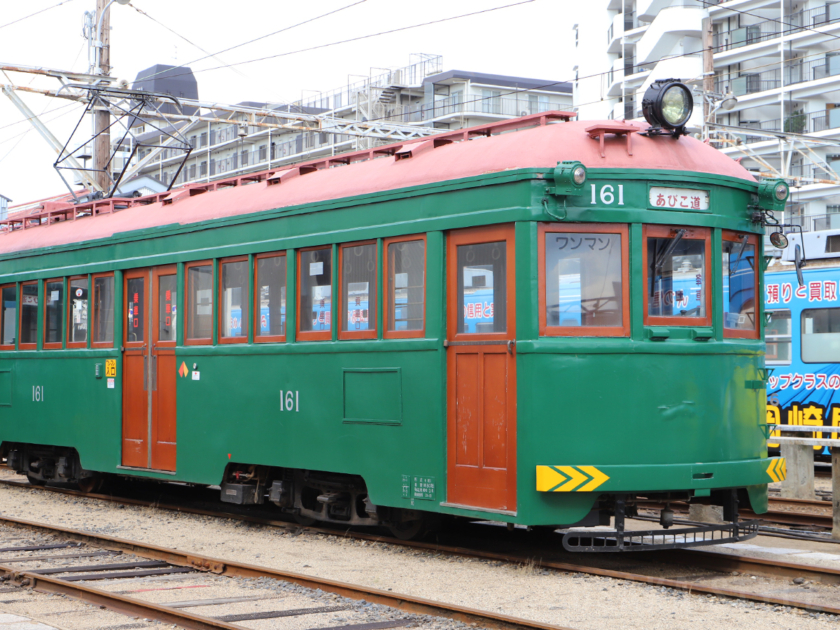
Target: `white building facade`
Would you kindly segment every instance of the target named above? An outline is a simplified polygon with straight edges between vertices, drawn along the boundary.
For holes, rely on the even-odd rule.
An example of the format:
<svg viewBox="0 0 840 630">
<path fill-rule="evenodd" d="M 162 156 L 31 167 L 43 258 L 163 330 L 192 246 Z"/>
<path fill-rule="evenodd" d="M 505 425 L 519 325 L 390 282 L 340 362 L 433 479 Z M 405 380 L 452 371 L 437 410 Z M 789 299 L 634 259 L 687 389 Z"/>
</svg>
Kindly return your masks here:
<svg viewBox="0 0 840 630">
<path fill-rule="evenodd" d="M 715 94 L 735 97 L 732 110 L 717 109 L 711 121 L 739 129 L 710 135 L 714 144 L 757 174 L 786 176 L 793 189 L 784 220 L 809 231 L 840 227 L 840 85 L 840 4 L 817 0 L 600 0 L 600 6 L 576 27 L 577 55 L 575 102 L 580 119 L 640 119 L 642 94 L 654 79 L 677 78 L 697 88 L 695 115 L 688 124 L 699 129 L 703 126 L 702 98 L 704 17 L 711 20 Z"/>
</svg>

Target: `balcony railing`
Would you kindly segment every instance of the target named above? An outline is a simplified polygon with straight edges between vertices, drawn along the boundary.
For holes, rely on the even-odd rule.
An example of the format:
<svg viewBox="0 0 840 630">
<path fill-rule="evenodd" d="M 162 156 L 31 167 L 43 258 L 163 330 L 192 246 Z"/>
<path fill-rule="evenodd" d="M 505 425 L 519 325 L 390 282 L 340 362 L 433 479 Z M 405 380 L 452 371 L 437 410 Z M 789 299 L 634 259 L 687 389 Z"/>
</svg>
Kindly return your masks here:
<svg viewBox="0 0 840 630">
<path fill-rule="evenodd" d="M 410 123 L 419 122 L 454 114 L 486 114 L 517 117 L 549 111 L 567 109 L 568 105 L 556 99 L 547 98 L 540 95 L 535 98 L 513 98 L 491 97 L 463 102 L 460 96 L 437 100 L 433 103 L 402 108 L 401 112 L 397 111 L 387 120 Z"/>
<path fill-rule="evenodd" d="M 729 50 L 769 40 L 780 36 L 782 32 L 786 34 L 794 34 L 832 23 L 840 21 L 840 4 L 828 4 L 787 15 L 782 25 L 779 21 L 770 20 L 714 34 L 713 39 L 713 46 L 716 52 Z"/>
<path fill-rule="evenodd" d="M 742 96 L 779 88 L 783 85 L 789 86 L 822 79 L 833 76 L 840 76 L 840 55 L 833 55 L 807 60 L 794 60 L 785 64 L 783 68 L 776 68 L 757 73 L 742 72 L 739 76 L 732 76 L 718 75 L 715 80 L 715 90 L 721 92 L 726 92 L 730 88 L 735 96 Z"/>
<path fill-rule="evenodd" d="M 797 226 L 795 227 L 786 227 L 784 232 L 791 233 L 795 233 L 799 232 L 799 227 L 804 232 L 820 231 L 840 228 L 840 213 L 830 213 L 821 215 L 806 215 L 788 216 L 784 217 L 784 224 L 788 226 Z"/>
</svg>

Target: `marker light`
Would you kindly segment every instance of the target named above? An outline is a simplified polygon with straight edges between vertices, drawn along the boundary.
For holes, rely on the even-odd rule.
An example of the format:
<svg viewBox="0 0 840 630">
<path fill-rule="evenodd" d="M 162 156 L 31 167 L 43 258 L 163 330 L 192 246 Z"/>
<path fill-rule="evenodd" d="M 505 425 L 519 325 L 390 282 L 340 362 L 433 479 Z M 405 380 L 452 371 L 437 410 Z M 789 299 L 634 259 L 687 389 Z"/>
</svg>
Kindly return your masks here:
<svg viewBox="0 0 840 630">
<path fill-rule="evenodd" d="M 780 179 L 765 179 L 760 182 L 758 187 L 759 207 L 763 210 L 782 211 L 789 196 L 789 188 L 786 182 Z"/>
<path fill-rule="evenodd" d="M 554 181 L 555 183 L 554 194 L 563 195 L 575 195 L 581 192 L 587 177 L 587 169 L 580 161 L 564 161 L 558 163 L 554 171 Z"/>
<path fill-rule="evenodd" d="M 673 131 L 676 136 L 684 132 L 685 125 L 694 110 L 693 98 L 688 87 L 676 79 L 655 80 L 645 92 L 642 102 L 642 108 L 644 117 L 653 128 Z"/>
</svg>

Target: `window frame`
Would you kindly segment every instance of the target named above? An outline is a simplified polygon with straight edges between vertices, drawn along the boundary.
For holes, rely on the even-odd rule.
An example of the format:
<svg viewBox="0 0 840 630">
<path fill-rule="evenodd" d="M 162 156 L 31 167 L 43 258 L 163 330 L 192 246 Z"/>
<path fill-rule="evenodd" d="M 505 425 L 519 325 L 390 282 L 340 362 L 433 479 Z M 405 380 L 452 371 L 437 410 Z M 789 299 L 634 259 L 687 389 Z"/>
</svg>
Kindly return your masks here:
<svg viewBox="0 0 840 630">
<path fill-rule="evenodd" d="M 336 274 L 335 269 L 331 269 L 331 296 L 330 329 L 326 331 L 302 331 L 301 328 L 300 298 L 302 270 L 302 264 L 301 262 L 303 254 L 311 251 L 326 250 L 330 252 L 331 267 L 332 266 L 333 254 L 333 244 L 328 244 L 305 248 L 297 250 L 296 280 L 295 295 L 296 319 L 296 340 L 303 341 L 331 341 L 333 332 L 332 319 L 335 312 L 336 299 L 334 294 Z M 287 290 L 287 309 L 288 307 L 288 288 Z"/>
<path fill-rule="evenodd" d="M 258 254 L 254 256 L 253 282 L 253 298 L 251 323 L 253 332 L 253 337 L 254 343 L 278 343 L 287 341 L 289 308 L 288 265 L 288 255 L 286 250 L 275 252 L 270 252 Z M 259 261 L 263 259 L 282 257 L 286 259 L 286 334 L 278 335 L 259 335 L 261 311 L 260 298 L 258 289 L 259 285 Z M 293 308 L 296 300 L 292 300 Z"/>
<path fill-rule="evenodd" d="M 394 339 L 421 338 L 425 337 L 426 312 L 428 296 L 428 248 L 427 237 L 425 233 L 387 238 L 383 240 L 382 259 L 382 330 L 384 339 Z M 389 283 L 389 264 L 388 247 L 393 244 L 404 242 L 413 242 L 422 240 L 424 249 L 424 259 L 423 310 L 423 327 L 418 330 L 407 330 L 403 331 L 397 330 L 389 331 L 390 302 Z"/>
<path fill-rule="evenodd" d="M 642 258 L 643 272 L 643 326 L 685 327 L 712 327 L 713 323 L 712 300 L 712 289 L 713 285 L 712 272 L 712 229 L 707 227 L 645 224 L 643 228 Z M 649 294 L 648 290 L 650 279 L 648 260 L 648 238 L 672 238 L 675 230 L 685 229 L 689 233 L 682 238 L 689 240 L 702 240 L 706 243 L 704 247 L 705 267 L 704 271 L 706 282 L 705 299 L 706 317 L 676 317 L 654 316 L 649 314 Z"/>
<path fill-rule="evenodd" d="M 744 232 L 738 232 L 730 230 L 722 230 L 721 249 L 721 255 L 723 251 L 722 247 L 724 241 L 739 243 L 743 236 L 748 236 L 747 245 L 754 245 L 755 261 L 753 273 L 754 277 L 755 309 L 754 330 L 729 329 L 725 325 L 726 306 L 723 295 L 723 269 L 721 269 L 721 310 L 723 314 L 722 325 L 724 338 L 759 339 L 760 335 L 759 319 L 762 315 L 761 293 L 759 283 L 759 267 L 763 261 L 759 258 L 764 254 L 759 248 L 757 235 Z"/>
<path fill-rule="evenodd" d="M 836 311 L 840 311 L 840 307 L 834 306 L 827 307 L 801 308 L 799 315 L 799 335 L 798 339 L 799 343 L 799 359 L 803 364 L 812 365 L 826 364 L 827 362 L 822 360 L 818 361 L 806 361 L 804 357 L 804 346 L 803 339 L 805 334 L 803 322 L 805 313 L 811 311 L 828 311 L 832 310 Z M 793 338 L 793 334 L 792 319 L 791 324 L 791 345 Z M 834 334 L 840 334 L 840 333 L 831 333 Z M 793 344 L 791 348 L 793 351 Z"/>
<path fill-rule="evenodd" d="M 540 223 L 538 227 L 538 247 L 539 337 L 630 337 L 630 309 L 629 224 L 604 223 L 556 224 Z M 545 235 L 551 233 L 585 233 L 618 234 L 621 238 L 621 258 L 622 306 L 622 326 L 591 326 L 567 327 L 559 326 L 548 326 L 546 308 L 547 299 L 546 294 L 547 286 L 546 282 Z"/>
<path fill-rule="evenodd" d="M 36 296 L 40 295 L 40 280 L 21 282 L 18 291 L 18 306 L 19 310 L 18 317 L 18 349 L 27 351 L 32 350 L 37 350 L 38 338 L 37 327 L 35 335 L 35 342 L 25 343 L 21 342 L 20 337 L 22 329 L 22 308 L 23 286 L 32 285 L 36 286 Z M 36 307 L 36 322 L 40 321 L 40 298 Z"/>
<path fill-rule="evenodd" d="M 223 281 L 223 265 L 228 263 L 245 262 L 246 273 L 248 269 L 249 255 L 243 255 L 218 260 L 218 268 L 219 276 L 217 301 L 219 306 L 216 310 L 216 319 L 218 334 L 218 344 L 239 344 L 248 342 L 248 332 L 242 335 L 227 337 L 223 337 L 223 301 L 222 299 L 224 290 Z M 250 301 L 249 297 L 251 289 L 250 284 L 250 273 L 247 273 L 246 280 L 244 304 L 249 305 Z M 249 327 L 253 318 L 249 316 L 248 321 Z"/>
<path fill-rule="evenodd" d="M 42 348 L 45 350 L 60 350 L 64 348 L 64 342 L 66 338 L 66 308 L 61 308 L 62 326 L 61 342 L 47 342 L 46 337 L 48 332 L 47 327 L 47 310 L 45 302 L 43 312 L 41 313 L 42 321 Z M 67 283 L 66 278 L 61 278 L 53 278 L 43 280 L 43 299 L 46 303 L 47 285 L 50 283 L 62 282 L 64 299 L 67 300 Z"/>
<path fill-rule="evenodd" d="M 0 351 L 4 351 L 15 350 L 16 345 L 19 340 L 19 313 L 15 318 L 15 333 L 14 335 L 15 343 L 9 344 L 4 344 L 0 343 Z M 18 283 L 8 283 L 0 285 L 0 300 L 2 297 L 2 291 L 7 288 L 15 288 L 15 299 L 16 307 L 19 312 L 20 306 L 20 291 Z M 0 314 L 0 327 L 3 327 L 4 322 L 2 318 L 2 314 Z M 2 304 L 0 304 L 0 308 L 4 308 Z M 0 341 L 2 340 L 2 336 L 0 333 Z"/>
<path fill-rule="evenodd" d="M 215 317 L 212 311 L 210 317 L 211 325 L 210 336 L 206 338 L 189 338 L 189 331 L 191 315 L 190 310 L 189 270 L 194 267 L 210 266 L 211 271 L 211 286 L 215 281 L 213 259 L 199 261 L 193 261 L 185 264 L 184 269 L 184 304 L 185 316 L 183 321 L 184 329 L 184 345 L 213 345 L 213 336 L 212 323 Z M 211 310 L 216 309 L 218 305 L 215 303 L 211 305 Z M 212 285 L 211 287 L 211 296 L 214 293 Z"/>
<path fill-rule="evenodd" d="M 339 271 L 338 280 L 338 294 L 336 302 L 336 312 L 338 316 L 338 340 L 367 339 L 376 339 L 378 334 L 377 325 L 379 303 L 377 302 L 375 311 L 369 308 L 369 327 L 372 323 L 373 328 L 366 331 L 344 330 L 344 310 L 346 306 L 343 302 L 344 273 L 343 262 L 345 249 L 358 246 L 373 245 L 378 267 L 378 258 L 377 239 L 340 244 L 338 248 L 338 267 Z M 373 294 L 376 301 L 379 281 L 379 270 L 374 269 L 374 286 L 370 290 Z"/>
<path fill-rule="evenodd" d="M 786 309 L 769 309 L 765 311 L 765 315 L 768 314 L 780 312 L 785 312 L 789 315 L 790 327 L 790 334 L 786 336 L 782 335 L 772 335 L 768 338 L 765 327 L 765 347 L 768 342 L 776 343 L 781 340 L 782 341 L 787 340 L 791 346 L 791 358 L 787 361 L 782 361 L 775 359 L 767 359 L 765 349 L 765 363 L 768 365 L 792 365 L 792 352 L 793 346 L 792 342 L 793 338 L 793 325 L 792 312 L 790 308 Z"/>
<path fill-rule="evenodd" d="M 71 314 L 72 300 L 69 294 L 71 282 L 78 280 L 85 280 L 90 282 L 89 275 L 68 276 L 66 285 L 67 289 L 67 303 L 65 309 L 65 316 L 68 326 L 72 321 Z M 69 328 L 66 332 L 66 348 L 71 349 L 87 348 L 87 340 L 83 342 L 70 342 Z M 90 336 L 91 327 L 90 316 L 92 312 L 90 308 L 92 304 L 92 294 L 91 287 L 88 285 L 88 315 L 89 319 L 88 323 L 87 332 L 88 336 Z"/>
<path fill-rule="evenodd" d="M 93 274 L 90 278 L 89 297 L 90 295 L 90 314 L 91 320 L 89 330 L 91 344 L 90 348 L 114 348 L 113 333 L 111 342 L 98 342 L 94 341 L 97 335 L 98 329 L 96 326 L 96 321 L 94 309 L 93 294 L 97 278 L 112 277 L 112 299 L 114 302 L 112 328 L 112 333 L 116 332 L 115 328 L 117 312 L 116 295 L 116 281 L 114 272 Z"/>
</svg>

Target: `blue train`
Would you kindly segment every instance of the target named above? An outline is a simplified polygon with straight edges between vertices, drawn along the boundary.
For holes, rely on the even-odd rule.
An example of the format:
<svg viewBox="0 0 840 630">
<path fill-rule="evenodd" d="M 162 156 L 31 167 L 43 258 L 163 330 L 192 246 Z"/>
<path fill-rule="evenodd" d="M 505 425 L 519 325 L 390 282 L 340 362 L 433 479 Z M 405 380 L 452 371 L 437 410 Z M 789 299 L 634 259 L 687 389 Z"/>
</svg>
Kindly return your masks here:
<svg viewBox="0 0 840 630">
<path fill-rule="evenodd" d="M 834 253 L 835 238 L 840 242 L 840 232 L 821 232 L 789 235 L 791 245 L 785 250 L 781 261 L 772 265 L 765 275 L 766 351 L 766 365 L 770 372 L 767 384 L 767 424 L 787 424 L 820 427 L 840 427 L 840 248 Z M 803 246 L 807 260 L 802 272 L 804 283 L 800 286 L 792 256 L 796 246 Z M 837 439 L 837 433 L 815 431 L 815 437 Z M 814 446 L 815 454 L 829 455 L 827 447 Z M 778 447 L 771 440 L 770 447 Z"/>
</svg>

